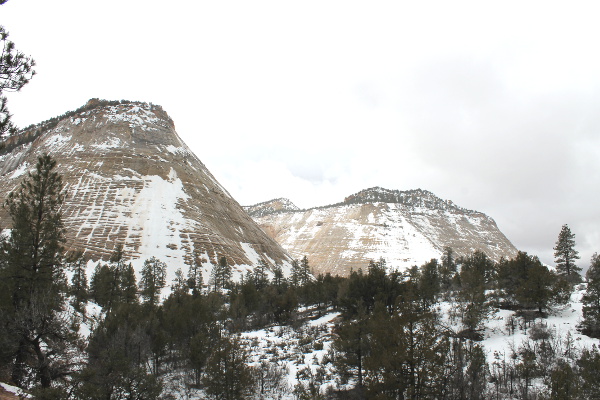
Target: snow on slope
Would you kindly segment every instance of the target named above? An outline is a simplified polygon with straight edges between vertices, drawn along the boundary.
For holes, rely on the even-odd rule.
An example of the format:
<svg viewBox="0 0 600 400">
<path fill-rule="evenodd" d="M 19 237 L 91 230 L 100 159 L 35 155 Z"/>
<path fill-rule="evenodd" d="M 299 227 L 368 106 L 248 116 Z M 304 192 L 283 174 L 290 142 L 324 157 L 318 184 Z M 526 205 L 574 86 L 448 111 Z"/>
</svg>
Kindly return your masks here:
<svg viewBox="0 0 600 400">
<path fill-rule="evenodd" d="M 62 175 L 66 194 L 63 213 L 69 251 L 82 250 L 88 259 L 106 260 L 119 244 L 123 245 L 126 258 L 131 259 L 138 272 L 144 260 L 154 256 L 168 264 L 169 280 L 178 268 L 185 271 L 192 262 L 201 263 L 206 278 L 219 257 L 225 256 L 239 273 L 253 268 L 259 259 L 266 261 L 269 267 L 281 266 L 285 274 L 289 274 L 290 258 L 282 248 L 262 231 L 177 135 L 173 122 L 160 106 L 137 102 L 110 102 L 93 99 L 80 109 L 29 128 L 7 139 L 7 145 L 0 153 L 0 203 L 6 194 L 14 189 L 36 163 L 38 155 L 48 152 L 57 162 L 57 172 Z M 0 224 L 5 224 L 6 212 L 0 208 Z"/>
<path fill-rule="evenodd" d="M 306 210 L 272 210 L 271 201 L 247 208 L 260 226 L 296 259 L 306 255 L 316 273 L 327 273 L 346 275 L 353 269 L 365 268 L 371 260 L 385 259 L 390 267 L 401 270 L 414 265 L 421 265 L 433 258 L 440 258 L 445 247 L 451 247 L 457 255 L 467 255 L 479 249 L 497 262 L 503 256 L 511 259 L 516 253 L 516 249 L 500 231 L 493 220 L 484 214 L 458 207 L 451 202 L 440 199 L 428 192 L 420 190 L 403 192 L 374 188 L 349 197 L 343 203 Z"/>
</svg>

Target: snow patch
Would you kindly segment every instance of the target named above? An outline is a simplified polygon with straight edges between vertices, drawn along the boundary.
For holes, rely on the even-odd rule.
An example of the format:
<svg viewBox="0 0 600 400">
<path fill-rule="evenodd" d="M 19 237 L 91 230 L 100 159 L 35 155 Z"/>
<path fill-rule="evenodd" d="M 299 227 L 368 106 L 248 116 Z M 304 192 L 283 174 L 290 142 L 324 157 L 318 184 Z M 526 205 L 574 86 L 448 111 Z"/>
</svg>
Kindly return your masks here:
<svg viewBox="0 0 600 400">
<path fill-rule="evenodd" d="M 16 170 L 14 170 L 10 177 L 10 179 L 14 179 L 18 177 L 27 173 L 28 171 L 28 166 L 29 166 L 27 162 L 23 162 Z"/>
</svg>

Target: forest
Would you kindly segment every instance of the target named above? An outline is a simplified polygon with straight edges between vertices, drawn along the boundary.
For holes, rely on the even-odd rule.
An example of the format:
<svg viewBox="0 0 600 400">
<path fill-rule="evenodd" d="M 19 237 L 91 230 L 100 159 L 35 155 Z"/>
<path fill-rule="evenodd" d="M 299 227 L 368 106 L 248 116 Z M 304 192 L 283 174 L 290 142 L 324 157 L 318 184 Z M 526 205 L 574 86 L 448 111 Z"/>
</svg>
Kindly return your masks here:
<svg viewBox="0 0 600 400">
<path fill-rule="evenodd" d="M 35 171 L 9 196 L 4 206 L 13 221 L 7 234 L 2 237 L 0 260 L 0 380 L 19 387 L 36 399 L 156 399 L 185 398 L 240 399 L 587 399 L 600 397 L 596 373 L 600 368 L 600 353 L 596 347 L 580 348 L 568 335 L 558 335 L 543 322 L 548 315 L 568 304 L 574 290 L 583 290 L 583 316 L 579 330 L 590 337 L 600 337 L 600 257 L 595 254 L 582 282 L 573 232 L 565 224 L 555 245 L 556 268 L 549 268 L 536 257 L 520 251 L 515 258 L 494 262 L 478 250 L 465 257 L 456 257 L 448 247 L 442 257 L 404 271 L 394 271 L 382 258 L 345 277 L 312 274 L 308 257 L 293 262 L 289 277 L 279 267 L 271 268 L 264 262 L 235 282 L 226 256 L 220 256 L 206 283 L 198 261 L 175 273 L 173 282 L 166 282 L 167 264 L 153 257 L 145 261 L 138 277 L 120 244 L 108 261 L 97 263 L 89 279 L 83 254 L 64 254 L 65 234 L 60 210 L 63 199 L 61 176 L 55 172 L 56 161 L 46 155 L 39 158 Z M 245 332 L 277 328 L 299 333 L 301 346 L 328 350 L 317 364 L 298 370 L 291 380 L 283 359 L 251 359 Z M 482 343 L 486 323 L 500 310 L 515 311 L 507 330 L 526 330 L 529 340 L 510 350 L 510 358 L 488 357 Z M 325 342 L 307 328 L 307 322 L 330 314 L 333 324 Z M 177 381 L 179 393 L 167 388 Z"/>
</svg>

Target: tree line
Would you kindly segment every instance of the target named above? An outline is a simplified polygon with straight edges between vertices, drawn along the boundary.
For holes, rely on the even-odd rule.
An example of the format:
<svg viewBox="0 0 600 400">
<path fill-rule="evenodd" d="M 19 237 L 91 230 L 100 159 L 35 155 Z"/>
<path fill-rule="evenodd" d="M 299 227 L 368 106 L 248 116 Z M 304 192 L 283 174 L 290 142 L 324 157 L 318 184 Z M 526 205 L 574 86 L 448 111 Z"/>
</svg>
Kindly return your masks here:
<svg viewBox="0 0 600 400">
<path fill-rule="evenodd" d="M 165 385 L 178 370 L 182 386 L 196 389 L 213 399 L 280 398 L 284 392 L 285 371 L 275 366 L 253 366 L 238 337 L 240 332 L 277 325 L 298 326 L 308 317 L 337 311 L 340 315 L 334 333 L 331 357 L 340 385 L 328 393 L 299 384 L 294 393 L 297 398 L 472 399 L 495 398 L 590 398 L 600 394 L 592 372 L 600 366 L 600 355 L 596 349 L 577 350 L 570 339 L 559 337 L 542 323 L 548 312 L 567 303 L 580 278 L 573 234 L 565 224 L 556 245 L 557 269 L 549 269 L 536 257 L 520 251 L 514 258 L 493 262 L 481 250 L 459 258 L 447 247 L 442 257 L 404 271 L 393 271 L 382 258 L 344 278 L 328 275 L 312 276 L 308 258 L 294 261 L 287 277 L 279 267 L 271 268 L 263 261 L 238 281 L 232 281 L 232 268 L 225 256 L 220 257 L 205 284 L 198 258 L 185 271 L 177 270 L 173 282 L 166 282 L 167 264 L 153 257 L 145 261 L 138 278 L 119 245 L 108 261 L 98 263 L 88 280 L 83 254 L 64 254 L 65 234 L 60 210 L 63 199 L 61 177 L 55 171 L 56 162 L 46 155 L 39 158 L 36 168 L 8 198 L 4 206 L 11 218 L 11 231 L 2 238 L 0 260 L 0 377 L 42 399 L 165 399 Z M 505 326 L 508 334 L 520 328 L 528 331 L 530 340 L 489 362 L 481 345 L 486 321 L 498 309 L 515 310 L 515 317 Z M 600 338 L 600 258 L 596 253 L 588 270 L 581 332 Z"/>
</svg>

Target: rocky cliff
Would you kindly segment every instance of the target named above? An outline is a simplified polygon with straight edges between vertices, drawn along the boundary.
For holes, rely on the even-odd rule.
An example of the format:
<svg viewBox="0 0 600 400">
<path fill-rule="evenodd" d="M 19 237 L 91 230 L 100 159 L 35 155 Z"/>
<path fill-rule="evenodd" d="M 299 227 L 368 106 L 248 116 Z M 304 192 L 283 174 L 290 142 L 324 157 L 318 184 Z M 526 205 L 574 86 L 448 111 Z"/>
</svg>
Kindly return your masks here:
<svg viewBox="0 0 600 400">
<path fill-rule="evenodd" d="M 398 191 L 379 188 L 371 188 L 349 196 L 342 203 L 306 210 L 291 210 L 283 209 L 272 211 L 259 205 L 246 208 L 260 226 L 295 258 L 307 255 L 315 272 L 345 275 L 351 270 L 366 267 L 370 260 L 386 259 L 388 266 L 401 269 L 414 265 L 419 265 L 433 258 L 440 258 L 444 247 L 451 247 L 457 255 L 466 255 L 476 250 L 481 250 L 494 260 L 515 256 L 517 250 L 498 228 L 493 219 L 482 213 L 462 208 L 447 200 L 440 199 L 430 192 L 423 190 Z M 270 206 L 270 202 L 260 204 Z"/>
<path fill-rule="evenodd" d="M 171 273 L 178 268 L 187 269 L 187 265 L 194 261 L 202 263 L 207 274 L 220 256 L 224 256 L 241 272 L 256 265 L 261 258 L 271 265 L 289 266 L 289 257 L 279 245 L 262 231 L 177 135 L 173 122 L 161 107 L 139 102 L 111 102 L 92 100 L 82 108 L 24 130 L 17 135 L 5 139 L 6 147 L 0 154 L 0 202 L 4 202 L 5 195 L 13 190 L 34 166 L 39 155 L 46 152 L 58 161 L 57 171 L 63 175 L 66 196 L 63 211 L 69 250 L 83 250 L 88 259 L 106 259 L 118 244 L 123 244 L 126 256 L 134 259 L 137 267 L 147 258 L 155 256 L 166 262 Z M 0 228 L 9 227 L 9 221 L 4 210 L 0 209 Z"/>
</svg>

